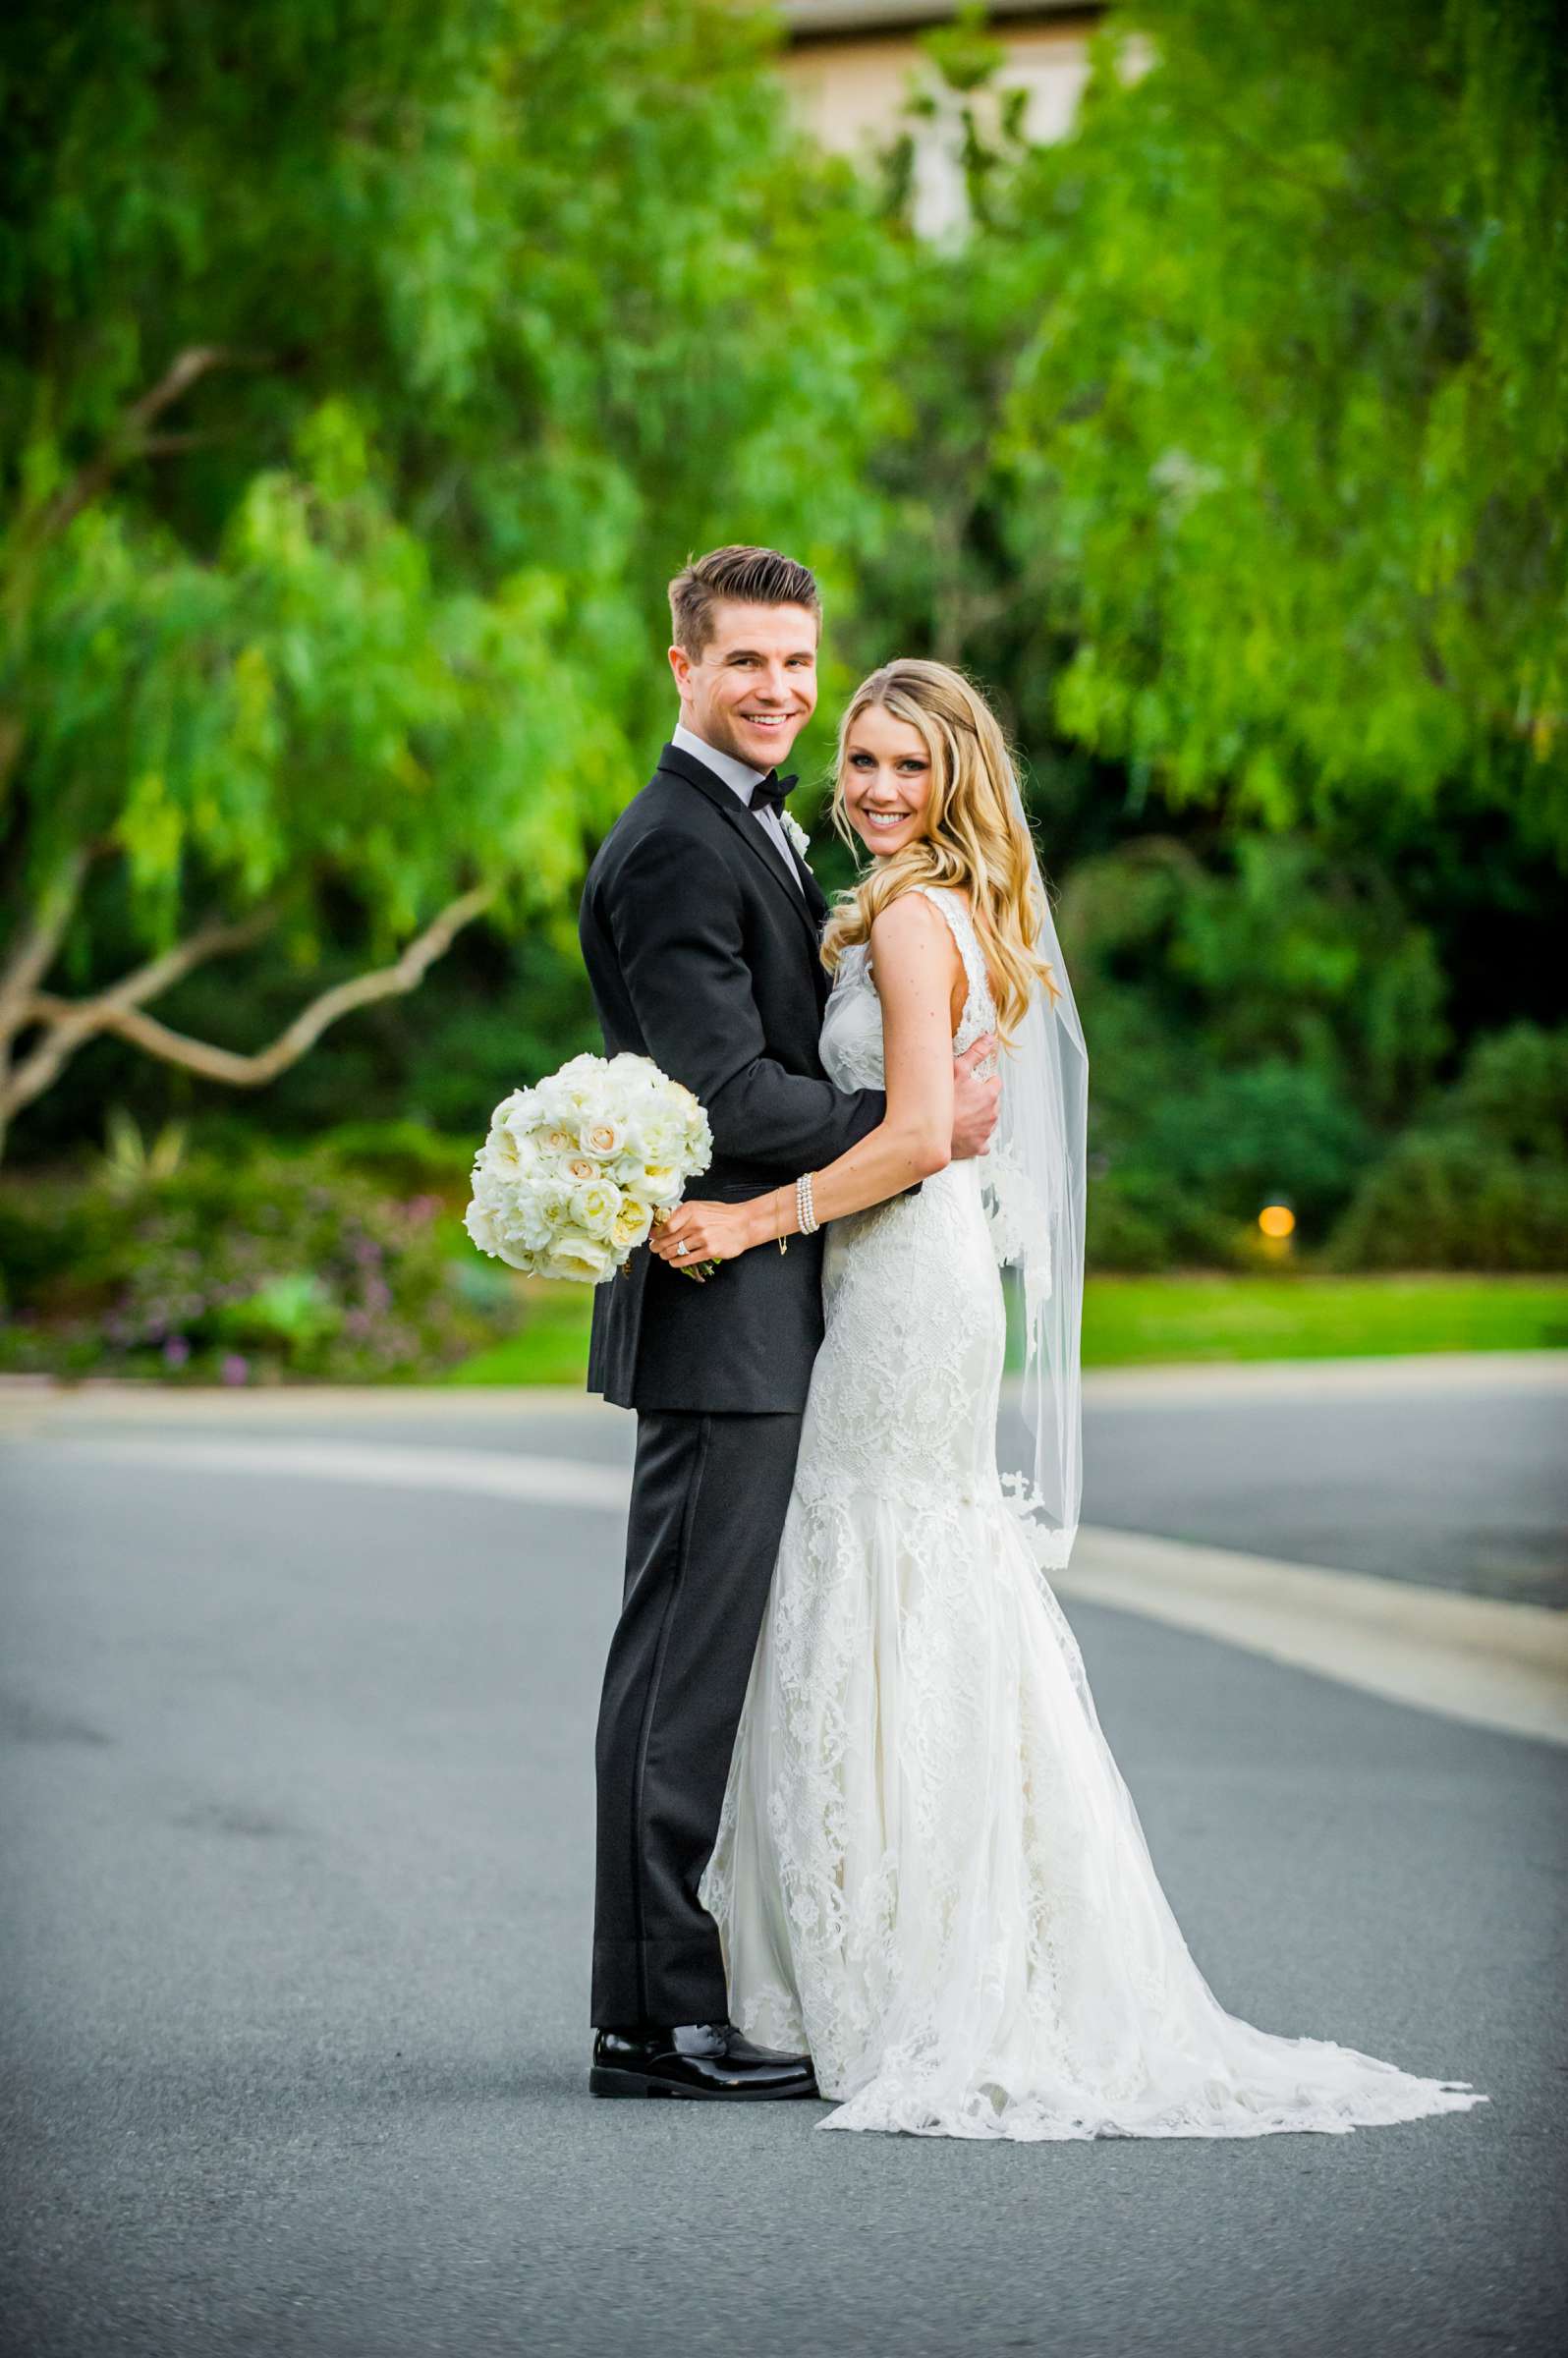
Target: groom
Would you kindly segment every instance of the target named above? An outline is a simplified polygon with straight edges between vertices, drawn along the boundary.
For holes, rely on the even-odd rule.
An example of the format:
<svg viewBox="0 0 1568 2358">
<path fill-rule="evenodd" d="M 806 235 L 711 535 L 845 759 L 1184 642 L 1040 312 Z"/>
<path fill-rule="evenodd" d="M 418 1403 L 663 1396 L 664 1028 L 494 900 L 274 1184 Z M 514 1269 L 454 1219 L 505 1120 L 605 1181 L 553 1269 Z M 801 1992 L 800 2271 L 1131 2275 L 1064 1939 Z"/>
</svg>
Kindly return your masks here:
<svg viewBox="0 0 1568 2358">
<path fill-rule="evenodd" d="M 714 1842 L 733 1746 L 790 1493 L 812 1362 L 821 1340 L 821 1235 L 798 1235 L 725 1264 L 702 1283 L 643 1249 L 594 1295 L 588 1388 L 639 1414 L 622 1611 L 607 1660 L 597 1736 L 597 1870 L 591 2003 L 594 2094 L 757 2099 L 814 2095 L 811 2059 L 757 2049 L 731 2025 L 719 1936 L 697 1891 Z M 714 1160 L 694 1191 L 706 1198 L 749 1199 L 831 1162 L 882 1120 L 880 1091 L 839 1092 L 826 1079 L 816 1050 L 828 981 L 816 954 L 826 902 L 782 821 L 793 781 L 776 768 L 815 707 L 820 600 L 812 572 L 770 549 L 732 545 L 690 563 L 669 587 L 680 720 L 649 782 L 622 814 L 591 865 L 583 895 L 579 935 L 607 1051 L 644 1054 L 700 1097 L 713 1131 Z M 983 1152 L 995 1121 L 999 1083 L 974 1079 L 973 1068 L 994 1043 L 980 1040 L 956 1063 L 954 1158 Z"/>
</svg>

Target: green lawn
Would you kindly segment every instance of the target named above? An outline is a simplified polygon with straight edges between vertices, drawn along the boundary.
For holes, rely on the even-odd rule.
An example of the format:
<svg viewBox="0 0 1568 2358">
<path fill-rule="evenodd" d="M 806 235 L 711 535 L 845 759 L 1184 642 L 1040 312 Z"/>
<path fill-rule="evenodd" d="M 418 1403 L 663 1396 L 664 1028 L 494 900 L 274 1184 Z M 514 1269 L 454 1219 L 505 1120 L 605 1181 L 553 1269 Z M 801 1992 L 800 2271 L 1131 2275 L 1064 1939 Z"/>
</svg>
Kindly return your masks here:
<svg viewBox="0 0 1568 2358">
<path fill-rule="evenodd" d="M 1085 1292 L 1085 1364 L 1102 1366 L 1190 1361 L 1276 1359 L 1568 1347 L 1568 1277 L 1446 1274 L 1294 1278 L 1193 1276 L 1092 1280 Z"/>
<path fill-rule="evenodd" d="M 1378 1277 L 1231 1277 L 1211 1275 L 1091 1279 L 1084 1312 L 1086 1366 L 1376 1355 L 1429 1351 L 1568 1348 L 1568 1277 L 1507 1277 L 1436 1274 Z M 586 1363 L 591 1292 L 584 1286 L 529 1287 L 529 1320 L 521 1333 L 462 1365 L 448 1380 L 483 1384 L 582 1384 Z"/>
</svg>

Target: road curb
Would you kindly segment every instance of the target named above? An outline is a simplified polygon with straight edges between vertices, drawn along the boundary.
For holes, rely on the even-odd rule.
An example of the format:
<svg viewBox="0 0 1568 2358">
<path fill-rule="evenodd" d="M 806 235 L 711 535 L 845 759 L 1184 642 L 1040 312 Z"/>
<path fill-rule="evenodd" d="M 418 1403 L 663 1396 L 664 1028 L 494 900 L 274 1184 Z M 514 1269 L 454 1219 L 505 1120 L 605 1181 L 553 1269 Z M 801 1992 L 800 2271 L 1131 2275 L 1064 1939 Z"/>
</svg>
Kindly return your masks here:
<svg viewBox="0 0 1568 2358">
<path fill-rule="evenodd" d="M 1479 1598 L 1386 1578 L 1309 1566 L 1140 1534 L 1086 1527 L 1079 1534 L 1070 1570 L 1051 1582 L 1064 1596 L 1140 1613 L 1396 1701 L 1516 1735 L 1568 1746 L 1568 1614 L 1533 1604 Z"/>
</svg>

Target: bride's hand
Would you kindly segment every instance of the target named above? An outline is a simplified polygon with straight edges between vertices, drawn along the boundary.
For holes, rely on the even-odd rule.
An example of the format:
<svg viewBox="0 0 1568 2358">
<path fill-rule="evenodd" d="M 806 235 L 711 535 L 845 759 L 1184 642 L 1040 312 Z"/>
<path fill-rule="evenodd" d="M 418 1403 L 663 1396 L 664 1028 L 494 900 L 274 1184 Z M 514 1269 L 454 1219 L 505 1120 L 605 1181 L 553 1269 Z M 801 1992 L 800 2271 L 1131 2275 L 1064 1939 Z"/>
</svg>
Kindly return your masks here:
<svg viewBox="0 0 1568 2358">
<path fill-rule="evenodd" d="M 756 1233 L 756 1202 L 730 1203 L 699 1199 L 681 1203 L 649 1235 L 650 1250 L 671 1265 L 700 1282 L 723 1261 L 734 1260 L 760 1241 Z"/>
</svg>

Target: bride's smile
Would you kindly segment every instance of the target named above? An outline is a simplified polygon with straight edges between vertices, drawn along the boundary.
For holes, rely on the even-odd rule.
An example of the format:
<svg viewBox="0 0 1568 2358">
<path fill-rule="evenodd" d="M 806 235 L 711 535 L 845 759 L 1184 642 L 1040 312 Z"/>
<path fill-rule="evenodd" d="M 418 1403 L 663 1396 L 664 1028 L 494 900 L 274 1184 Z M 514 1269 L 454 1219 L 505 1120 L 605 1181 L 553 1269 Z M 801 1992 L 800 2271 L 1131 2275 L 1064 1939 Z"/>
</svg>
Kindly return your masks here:
<svg viewBox="0 0 1568 2358">
<path fill-rule="evenodd" d="M 874 856 L 886 858 L 923 834 L 931 786 L 929 758 L 918 728 L 873 705 L 859 714 L 845 750 L 843 791 L 846 815 Z"/>
</svg>

